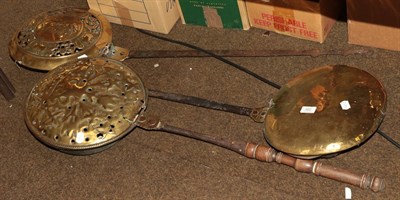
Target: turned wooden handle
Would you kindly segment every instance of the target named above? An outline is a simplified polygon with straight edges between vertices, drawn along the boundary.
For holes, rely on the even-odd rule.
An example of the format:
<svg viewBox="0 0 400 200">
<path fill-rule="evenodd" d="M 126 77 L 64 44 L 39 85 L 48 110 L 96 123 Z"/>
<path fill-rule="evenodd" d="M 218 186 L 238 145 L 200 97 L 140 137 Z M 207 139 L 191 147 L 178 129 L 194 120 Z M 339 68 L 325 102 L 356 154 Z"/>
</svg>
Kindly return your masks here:
<svg viewBox="0 0 400 200">
<path fill-rule="evenodd" d="M 210 143 L 236 152 L 246 157 L 265 162 L 275 162 L 289 166 L 300 172 L 311 173 L 334 180 L 354 185 L 363 189 L 368 188 L 375 192 L 383 191 L 384 185 L 382 179 L 363 174 L 361 175 L 339 168 L 333 167 L 328 165 L 324 165 L 320 162 L 311 160 L 307 160 L 296 158 L 274 150 L 274 149 L 266 146 L 249 143 L 242 141 L 233 141 L 220 138 L 213 136 L 202 134 L 171 126 L 162 123 L 156 118 L 143 116 L 138 117 L 137 124 L 138 126 L 147 130 L 157 130 L 172 133 Z"/>
<path fill-rule="evenodd" d="M 323 165 L 321 162 L 312 160 L 306 160 L 293 157 L 280 152 L 275 151 L 273 148 L 261 145 L 251 144 L 253 143 L 247 143 L 244 153 L 246 157 L 256 159 L 260 161 L 267 162 L 274 162 L 287 165 L 291 167 L 300 172 L 311 173 L 334 180 L 353 185 L 357 186 L 363 189 L 368 188 L 375 192 L 383 191 L 384 187 L 383 179 L 365 174 L 360 175 L 347 170 L 327 165 Z"/>
</svg>

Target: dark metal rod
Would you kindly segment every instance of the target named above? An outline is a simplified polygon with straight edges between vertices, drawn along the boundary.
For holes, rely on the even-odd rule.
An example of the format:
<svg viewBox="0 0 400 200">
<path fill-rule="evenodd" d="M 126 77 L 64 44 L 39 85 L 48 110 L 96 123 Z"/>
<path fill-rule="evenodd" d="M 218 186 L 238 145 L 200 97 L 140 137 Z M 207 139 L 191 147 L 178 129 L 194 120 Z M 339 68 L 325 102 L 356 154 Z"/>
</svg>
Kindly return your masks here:
<svg viewBox="0 0 400 200">
<path fill-rule="evenodd" d="M 224 58 L 225 57 L 219 56 L 219 55 L 201 48 L 194 45 L 189 44 L 179 41 L 160 36 L 140 29 L 137 29 L 137 31 L 155 38 L 173 43 L 185 46 L 192 49 L 202 52 L 211 56 L 225 63 L 230 65 L 243 72 L 246 73 L 251 76 L 275 88 L 280 89 L 280 85 L 257 74 L 249 70 L 242 66 Z"/>
<path fill-rule="evenodd" d="M 218 55 L 222 57 L 267 57 L 290 56 L 310 56 L 315 57 L 325 55 L 341 55 L 345 56 L 353 54 L 365 54 L 367 51 L 360 49 L 334 50 L 327 50 L 312 49 L 308 50 L 210 50 L 211 53 Z M 211 57 L 212 55 L 199 51 L 195 50 L 149 50 L 147 51 L 131 51 L 128 58 L 170 58 L 193 57 Z"/>
<path fill-rule="evenodd" d="M 383 137 L 395 146 L 400 149 L 400 144 L 390 137 L 385 133 L 379 129 L 376 131 Z"/>
<path fill-rule="evenodd" d="M 150 90 L 149 88 L 148 93 L 149 97 L 151 97 L 170 101 L 200 107 L 216 110 L 228 112 L 241 115 L 250 116 L 250 113 L 251 115 L 253 109 L 245 107 L 228 104 L 218 102 L 191 96 L 181 95 L 182 94 L 168 93 L 156 90 Z"/>
<path fill-rule="evenodd" d="M 178 135 L 183 136 L 212 144 L 228 149 L 235 152 L 243 155 L 246 144 L 245 142 L 241 142 L 231 141 L 223 138 L 219 138 L 214 136 L 197 133 L 196 132 L 187 130 L 164 124 L 160 127 L 159 131 L 162 131 L 175 134 Z"/>
<path fill-rule="evenodd" d="M 15 96 L 15 94 L 13 94 L 17 91 L 15 89 L 8 78 L 5 74 L 1 68 L 0 69 L 0 91 L 7 101 L 8 101 L 14 98 Z"/>
</svg>

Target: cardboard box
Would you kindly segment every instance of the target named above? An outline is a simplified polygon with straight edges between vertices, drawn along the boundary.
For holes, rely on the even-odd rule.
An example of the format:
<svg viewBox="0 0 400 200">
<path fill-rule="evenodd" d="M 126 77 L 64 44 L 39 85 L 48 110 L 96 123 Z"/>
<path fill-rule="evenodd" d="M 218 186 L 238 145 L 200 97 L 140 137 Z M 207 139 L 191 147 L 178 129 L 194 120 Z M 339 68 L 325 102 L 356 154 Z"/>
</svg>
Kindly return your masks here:
<svg viewBox="0 0 400 200">
<path fill-rule="evenodd" d="M 227 28 L 248 30 L 250 27 L 247 16 L 245 4 L 245 0 L 178 0 L 178 8 L 181 18 L 183 24 L 197 25 L 204 26 L 222 28 Z"/>
<path fill-rule="evenodd" d="M 172 29 L 176 22 L 179 18 L 179 14 L 178 9 L 176 5 L 175 0 L 87 0 L 89 7 L 94 10 L 103 13 L 110 22 L 134 27 L 153 31 L 167 34 Z"/>
<path fill-rule="evenodd" d="M 344 9 L 345 1 L 341 0 L 246 0 L 247 11 L 250 23 L 252 27 L 260 28 L 295 37 L 308 40 L 315 41 L 322 43 L 325 39 L 339 16 L 345 12 Z"/>
<path fill-rule="evenodd" d="M 348 41 L 349 43 L 386 49 L 400 51 L 400 0 L 347 0 L 348 30 Z"/>
</svg>

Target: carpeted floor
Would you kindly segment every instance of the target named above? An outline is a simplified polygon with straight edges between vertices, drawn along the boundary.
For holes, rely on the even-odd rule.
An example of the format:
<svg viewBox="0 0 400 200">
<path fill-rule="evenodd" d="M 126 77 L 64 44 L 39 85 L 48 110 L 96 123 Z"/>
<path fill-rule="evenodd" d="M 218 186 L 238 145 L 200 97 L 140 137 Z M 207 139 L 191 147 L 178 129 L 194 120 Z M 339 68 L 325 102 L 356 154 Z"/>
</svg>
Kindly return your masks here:
<svg viewBox="0 0 400 200">
<path fill-rule="evenodd" d="M 72 156 L 49 149 L 34 138 L 24 124 L 24 103 L 33 85 L 46 74 L 17 67 L 8 56 L 8 44 L 11 37 L 28 19 L 42 12 L 67 6 L 87 7 L 86 1 L 80 0 L 29 1 L 17 0 L 2 2 L 0 25 L 1 32 L 0 47 L 0 66 L 10 79 L 17 90 L 16 97 L 9 102 L 0 96 L 0 134 L 0 199 L 345 199 L 345 187 L 351 188 L 354 199 L 399 199 L 400 171 L 400 150 L 377 134 L 360 147 L 330 159 L 322 159 L 323 163 L 352 170 L 358 173 L 368 173 L 385 179 L 386 187 L 383 192 L 377 193 L 312 175 L 298 172 L 286 166 L 247 159 L 233 152 L 198 141 L 161 132 L 148 132 L 138 128 L 110 149 L 90 156 Z M 362 48 L 372 52 L 366 55 L 303 57 L 243 58 L 230 58 L 236 62 L 264 77 L 283 84 L 299 73 L 321 66 L 341 64 L 357 67 L 371 73 L 383 83 L 388 94 L 387 114 L 380 128 L 399 142 L 398 121 L 400 117 L 400 56 L 398 52 L 356 46 L 347 44 L 347 27 L 345 22 L 337 22 L 325 43 L 321 44 L 275 34 L 265 35 L 263 30 L 253 29 L 247 31 L 218 29 L 183 25 L 179 22 L 166 37 L 183 41 L 208 49 L 327 49 Z M 250 107 L 263 107 L 278 91 L 264 83 L 213 58 L 173 58 L 167 59 L 133 59 L 123 62 L 139 73 L 148 88 L 189 95 Z M 246 117 L 153 99 L 149 99 L 147 112 L 159 116 L 167 124 L 218 136 L 266 144 L 262 134 L 263 124 L 256 123 Z M 140 33 L 132 28 L 113 24 L 114 44 L 133 50 L 184 50 L 185 48 L 155 39 Z"/>
</svg>

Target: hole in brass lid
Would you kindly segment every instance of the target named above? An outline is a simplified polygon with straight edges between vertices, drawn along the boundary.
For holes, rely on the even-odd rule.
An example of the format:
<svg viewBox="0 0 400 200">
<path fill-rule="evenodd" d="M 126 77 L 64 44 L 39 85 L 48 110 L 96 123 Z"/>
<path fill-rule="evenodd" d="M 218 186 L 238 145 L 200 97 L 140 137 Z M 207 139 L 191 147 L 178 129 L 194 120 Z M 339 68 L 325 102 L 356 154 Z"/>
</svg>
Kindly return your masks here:
<svg viewBox="0 0 400 200">
<path fill-rule="evenodd" d="M 103 139 L 104 136 L 103 133 L 98 133 L 97 136 L 98 139 Z"/>
</svg>

